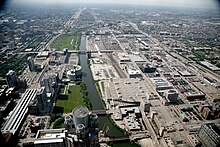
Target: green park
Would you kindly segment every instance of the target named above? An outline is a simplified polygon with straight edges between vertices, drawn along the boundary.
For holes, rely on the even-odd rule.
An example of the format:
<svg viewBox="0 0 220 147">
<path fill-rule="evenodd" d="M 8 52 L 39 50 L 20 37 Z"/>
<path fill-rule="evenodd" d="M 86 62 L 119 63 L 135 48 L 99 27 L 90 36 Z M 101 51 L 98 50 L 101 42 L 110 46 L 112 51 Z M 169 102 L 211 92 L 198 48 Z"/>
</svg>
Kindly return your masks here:
<svg viewBox="0 0 220 147">
<path fill-rule="evenodd" d="M 52 49 L 56 49 L 57 51 L 61 51 L 65 48 L 68 48 L 70 50 L 77 50 L 79 49 L 80 41 L 80 36 L 76 33 L 65 33 L 67 34 L 62 34 L 60 35 L 51 43 L 50 48 Z"/>
<path fill-rule="evenodd" d="M 67 113 L 71 112 L 74 108 L 82 106 L 83 102 L 83 92 L 82 94 L 80 85 L 61 85 L 60 92 L 59 96 L 57 97 L 56 104 L 54 108 L 54 113 Z"/>
</svg>

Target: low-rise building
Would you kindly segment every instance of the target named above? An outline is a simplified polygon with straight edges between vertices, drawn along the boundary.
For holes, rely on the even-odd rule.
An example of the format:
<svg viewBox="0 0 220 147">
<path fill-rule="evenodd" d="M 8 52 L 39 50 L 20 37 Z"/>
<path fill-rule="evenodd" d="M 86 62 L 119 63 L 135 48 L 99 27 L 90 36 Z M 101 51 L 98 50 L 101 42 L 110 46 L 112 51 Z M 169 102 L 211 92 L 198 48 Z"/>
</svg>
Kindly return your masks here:
<svg viewBox="0 0 220 147">
<path fill-rule="evenodd" d="M 67 130 L 63 129 L 50 129 L 46 130 L 39 130 L 36 136 L 36 140 L 34 142 L 34 146 L 37 147 L 47 147 L 51 146 L 56 147 L 72 147 L 74 146 L 72 142 L 73 142 L 72 140 L 67 138 Z"/>
<path fill-rule="evenodd" d="M 118 55 L 120 64 L 127 63 L 127 62 L 131 62 L 130 58 L 129 57 L 126 53 L 119 53 Z"/>
<path fill-rule="evenodd" d="M 152 80 L 156 88 L 156 90 L 162 90 L 169 89 L 173 89 L 173 87 L 165 78 L 161 77 L 155 77 L 157 78 L 152 78 Z"/>
<path fill-rule="evenodd" d="M 156 71 L 156 67 L 154 65 L 145 63 L 143 64 L 138 64 L 139 68 L 143 71 L 141 72 L 148 73 L 154 73 Z"/>
<path fill-rule="evenodd" d="M 205 98 L 205 94 L 203 92 L 199 91 L 193 91 L 189 92 L 185 92 L 184 94 L 187 100 L 188 98 L 189 100 L 192 99 L 190 100 L 195 99 L 200 99 Z"/>
</svg>

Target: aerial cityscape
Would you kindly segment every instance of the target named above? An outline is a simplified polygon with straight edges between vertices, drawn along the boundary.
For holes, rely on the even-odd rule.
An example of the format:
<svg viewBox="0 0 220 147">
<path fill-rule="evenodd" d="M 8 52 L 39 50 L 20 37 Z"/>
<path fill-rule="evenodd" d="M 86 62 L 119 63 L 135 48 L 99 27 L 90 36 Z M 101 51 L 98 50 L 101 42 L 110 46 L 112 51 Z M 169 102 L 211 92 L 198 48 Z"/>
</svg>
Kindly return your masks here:
<svg viewBox="0 0 220 147">
<path fill-rule="evenodd" d="M 77 1 L 73 4 L 71 0 L 57 1 L 50 0 L 46 1 L 11 0 L 13 1 L 1 2 L 0 19 L 0 147 L 7 147 L 220 147 L 220 5 L 219 1 L 194 0 L 178 3 L 173 0 L 164 1 L 158 0 L 154 3 L 150 0 L 148 6 L 147 0 L 124 0 L 120 2 L 107 0 L 101 3 L 97 0 L 87 1 Z"/>
</svg>

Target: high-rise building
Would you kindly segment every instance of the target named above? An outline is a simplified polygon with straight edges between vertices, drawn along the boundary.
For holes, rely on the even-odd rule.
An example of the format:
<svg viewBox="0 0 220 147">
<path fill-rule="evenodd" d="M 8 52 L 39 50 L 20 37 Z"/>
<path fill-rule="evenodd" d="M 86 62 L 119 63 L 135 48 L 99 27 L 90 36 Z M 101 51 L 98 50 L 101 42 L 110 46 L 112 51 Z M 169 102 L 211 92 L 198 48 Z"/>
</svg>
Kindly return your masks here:
<svg viewBox="0 0 220 147">
<path fill-rule="evenodd" d="M 6 80 L 8 87 L 16 87 L 17 83 L 17 79 L 16 74 L 13 70 L 9 70 L 9 71 L 6 75 Z"/>
<path fill-rule="evenodd" d="M 27 61 L 29 68 L 29 69 L 32 73 L 34 70 L 34 61 L 32 57 L 30 57 L 32 56 L 28 57 Z"/>
<path fill-rule="evenodd" d="M 44 87 L 42 87 L 38 89 L 37 92 L 36 96 L 37 102 L 37 106 L 40 113 L 43 114 L 47 112 L 47 101 L 46 88 Z"/>
<path fill-rule="evenodd" d="M 37 147 L 82 147 L 93 147 L 98 146 L 98 126 L 97 121 L 98 117 L 97 115 L 90 112 L 89 111 L 86 107 L 81 107 L 79 108 L 75 108 L 72 112 L 72 114 L 66 115 L 65 116 L 65 120 L 64 122 L 65 128 L 59 129 L 50 129 L 38 130 L 37 134 L 36 135 L 35 140 L 27 142 L 32 143 L 32 146 Z"/>
<path fill-rule="evenodd" d="M 52 78 L 51 80 L 50 76 L 45 76 L 44 78 L 43 76 L 42 85 L 45 86 L 46 90 L 47 93 L 51 93 L 53 96 L 54 92 L 54 91 L 52 83 Z"/>
<path fill-rule="evenodd" d="M 77 136 L 77 142 L 81 140 L 82 140 L 82 146 L 94 146 L 98 145 L 96 144 L 98 132 L 97 123 L 98 116 L 97 115 L 90 112 L 89 112 L 88 108 L 84 107 L 79 107 L 81 108 L 76 108 L 72 111 L 72 115 L 67 115 L 65 118 L 65 123 L 64 121 L 65 127 L 71 134 L 73 134 Z"/>
<path fill-rule="evenodd" d="M 213 123 L 208 123 L 210 124 L 206 124 L 202 125 L 199 131 L 198 135 L 201 140 L 204 147 L 219 147 L 220 145 L 220 129 Z"/>
</svg>

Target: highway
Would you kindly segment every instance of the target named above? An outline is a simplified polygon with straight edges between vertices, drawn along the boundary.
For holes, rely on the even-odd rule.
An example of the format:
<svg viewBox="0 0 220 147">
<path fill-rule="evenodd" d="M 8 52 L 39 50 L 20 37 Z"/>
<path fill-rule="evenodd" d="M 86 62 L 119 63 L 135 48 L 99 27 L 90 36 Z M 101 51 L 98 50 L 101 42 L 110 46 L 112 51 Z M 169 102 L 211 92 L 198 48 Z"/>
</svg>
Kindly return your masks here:
<svg viewBox="0 0 220 147">
<path fill-rule="evenodd" d="M 65 23 L 64 28 L 67 29 L 68 27 L 72 27 L 73 23 L 78 19 L 81 14 L 83 10 L 81 7 L 75 14 L 74 12 L 74 15 Z"/>
<path fill-rule="evenodd" d="M 81 14 L 83 10 L 81 8 L 75 13 L 74 14 L 64 25 L 64 29 L 67 29 L 68 27 L 72 26 L 74 22 L 78 19 Z M 50 45 L 56 38 L 60 36 L 63 32 L 64 31 L 60 30 L 59 33 L 50 40 L 45 47 L 47 50 L 51 51 Z"/>
</svg>

